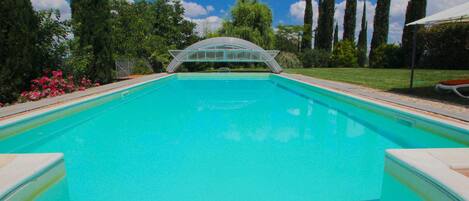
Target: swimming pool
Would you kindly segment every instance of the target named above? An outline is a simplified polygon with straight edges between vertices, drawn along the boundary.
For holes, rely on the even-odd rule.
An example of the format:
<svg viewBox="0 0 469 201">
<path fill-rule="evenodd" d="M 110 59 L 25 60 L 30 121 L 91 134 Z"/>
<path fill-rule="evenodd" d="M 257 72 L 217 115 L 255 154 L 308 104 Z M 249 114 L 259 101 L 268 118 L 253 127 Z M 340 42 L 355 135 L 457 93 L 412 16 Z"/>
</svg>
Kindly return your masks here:
<svg viewBox="0 0 469 201">
<path fill-rule="evenodd" d="M 469 131 L 384 107 L 287 79 L 281 76 L 270 74 L 177 74 L 144 85 L 75 106 L 82 109 L 67 108 L 53 113 L 64 113 L 59 117 L 50 118 L 46 123 L 39 121 L 52 114 L 44 115 L 0 128 L 3 133 L 15 131 L 15 135 L 10 135 L 0 140 L 0 153 L 30 153 L 63 152 L 67 174 L 66 183 L 70 200 L 270 200 L 375 200 L 380 198 L 385 150 L 390 148 L 465 147 L 469 145 Z"/>
</svg>

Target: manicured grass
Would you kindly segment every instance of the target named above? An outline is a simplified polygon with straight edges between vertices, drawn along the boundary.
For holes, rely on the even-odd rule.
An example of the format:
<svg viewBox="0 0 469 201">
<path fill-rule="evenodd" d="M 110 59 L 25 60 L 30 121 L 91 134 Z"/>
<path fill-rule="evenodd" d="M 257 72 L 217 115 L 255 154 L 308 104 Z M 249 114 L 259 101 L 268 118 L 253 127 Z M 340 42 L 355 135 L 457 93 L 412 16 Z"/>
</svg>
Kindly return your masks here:
<svg viewBox="0 0 469 201">
<path fill-rule="evenodd" d="M 406 69 L 381 69 L 359 68 L 297 68 L 293 69 L 285 69 L 285 73 L 294 73 L 324 79 L 344 82 L 356 84 L 383 90 L 404 89 L 409 87 L 410 70 Z M 469 79 L 469 70 L 424 70 L 415 70 L 414 86 L 417 88 L 433 87 L 437 83 L 443 80 L 458 79 Z"/>
</svg>

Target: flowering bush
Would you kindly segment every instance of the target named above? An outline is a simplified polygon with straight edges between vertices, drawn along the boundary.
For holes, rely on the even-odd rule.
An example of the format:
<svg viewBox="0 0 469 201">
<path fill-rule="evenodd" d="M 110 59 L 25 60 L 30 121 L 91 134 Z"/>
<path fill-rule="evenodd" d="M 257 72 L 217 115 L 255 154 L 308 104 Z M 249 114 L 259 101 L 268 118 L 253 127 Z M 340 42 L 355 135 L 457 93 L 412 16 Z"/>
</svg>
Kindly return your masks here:
<svg viewBox="0 0 469 201">
<path fill-rule="evenodd" d="M 76 84 L 74 79 L 71 75 L 66 78 L 63 77 L 63 73 L 60 69 L 56 71 L 48 72 L 44 72 L 44 76 L 32 80 L 31 82 L 30 91 L 26 91 L 22 92 L 18 102 L 35 101 L 44 98 L 49 97 L 53 97 L 62 95 L 66 93 L 70 93 L 78 90 L 82 91 L 88 88 L 95 86 L 99 86 L 99 83 L 94 83 L 90 80 L 85 77 L 81 78 Z"/>
</svg>

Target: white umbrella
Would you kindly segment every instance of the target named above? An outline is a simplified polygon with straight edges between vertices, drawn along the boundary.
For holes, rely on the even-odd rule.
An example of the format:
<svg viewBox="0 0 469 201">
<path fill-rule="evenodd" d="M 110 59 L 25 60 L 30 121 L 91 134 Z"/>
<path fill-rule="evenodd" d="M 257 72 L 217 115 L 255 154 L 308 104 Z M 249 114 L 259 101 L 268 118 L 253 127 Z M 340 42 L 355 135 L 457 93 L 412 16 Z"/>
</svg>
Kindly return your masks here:
<svg viewBox="0 0 469 201">
<path fill-rule="evenodd" d="M 406 24 L 406 26 L 417 25 L 430 25 L 450 23 L 454 23 L 469 22 L 469 2 L 463 4 L 444 10 L 432 15 L 418 20 L 410 23 Z M 416 45 L 416 35 L 417 29 L 416 31 L 417 26 L 415 26 L 413 37 L 412 58 L 411 69 L 410 88 L 413 88 L 413 83 L 415 63 Z"/>
<path fill-rule="evenodd" d="M 469 2 L 463 4 L 444 10 L 432 15 L 418 20 L 407 24 L 406 26 L 413 25 L 420 25 L 425 24 L 423 25 L 438 24 L 450 23 L 459 22 L 469 22 Z"/>
</svg>

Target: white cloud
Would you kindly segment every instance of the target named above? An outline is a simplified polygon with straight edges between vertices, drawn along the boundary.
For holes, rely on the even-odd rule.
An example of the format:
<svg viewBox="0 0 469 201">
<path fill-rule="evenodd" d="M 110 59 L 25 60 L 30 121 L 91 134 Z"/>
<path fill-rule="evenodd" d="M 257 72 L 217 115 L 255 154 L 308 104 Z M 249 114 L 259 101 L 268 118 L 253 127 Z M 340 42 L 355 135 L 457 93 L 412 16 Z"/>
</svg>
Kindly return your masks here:
<svg viewBox="0 0 469 201">
<path fill-rule="evenodd" d="M 67 20 L 71 18 L 71 9 L 69 3 L 65 0 L 31 0 L 33 6 L 35 10 L 55 9 L 57 9 L 60 11 L 61 15 L 61 20 Z"/>
<path fill-rule="evenodd" d="M 467 0 L 428 0 L 427 5 L 427 15 L 431 15 L 443 10 L 446 9 L 462 4 L 467 2 Z"/>
<path fill-rule="evenodd" d="M 291 5 L 290 6 L 290 14 L 294 19 L 298 21 L 303 22 L 304 18 L 304 15 L 306 6 L 306 2 L 303 0 L 296 2 Z M 313 6 L 313 27 L 315 28 L 317 23 L 318 13 L 318 3 L 315 1 L 312 2 Z"/>
<path fill-rule="evenodd" d="M 194 2 L 191 2 L 181 1 L 183 8 L 184 6 L 185 12 L 185 16 L 188 17 L 193 17 L 204 16 L 208 14 L 213 11 L 214 11 L 214 7 L 210 5 L 209 5 L 205 7 L 201 5 Z"/>
<path fill-rule="evenodd" d="M 201 36 L 205 35 L 208 32 L 214 32 L 220 28 L 221 28 L 223 20 L 223 19 L 217 16 L 210 16 L 205 18 L 199 19 L 188 19 L 190 20 L 196 24 L 196 33 L 200 35 Z"/>
<path fill-rule="evenodd" d="M 209 12 L 211 12 L 215 10 L 213 6 L 212 5 L 208 5 L 207 7 L 206 5 L 206 10 Z"/>
</svg>

